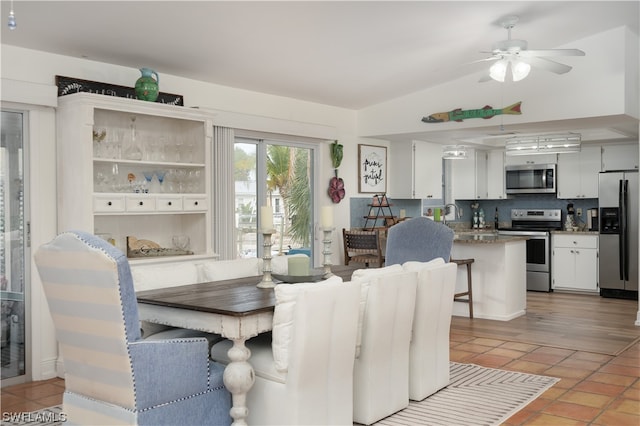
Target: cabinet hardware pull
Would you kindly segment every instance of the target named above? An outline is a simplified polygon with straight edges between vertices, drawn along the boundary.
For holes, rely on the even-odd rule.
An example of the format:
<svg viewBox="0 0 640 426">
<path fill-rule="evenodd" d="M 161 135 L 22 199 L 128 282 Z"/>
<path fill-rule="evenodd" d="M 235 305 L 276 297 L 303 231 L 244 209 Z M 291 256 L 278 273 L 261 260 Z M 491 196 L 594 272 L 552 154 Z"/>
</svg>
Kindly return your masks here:
<svg viewBox="0 0 640 426">
<path fill-rule="evenodd" d="M 197 200 L 194 204 L 196 207 L 198 204 Z"/>
<path fill-rule="evenodd" d="M 139 204 L 141 206 L 143 206 L 144 202 L 143 204 L 143 201 L 140 201 Z"/>
<path fill-rule="evenodd" d="M 171 200 L 170 202 L 169 200 L 168 205 L 171 206 L 172 204 Z"/>
<path fill-rule="evenodd" d="M 110 202 L 109 200 L 107 203 L 108 206 L 111 206 L 112 204 L 111 200 Z"/>
</svg>

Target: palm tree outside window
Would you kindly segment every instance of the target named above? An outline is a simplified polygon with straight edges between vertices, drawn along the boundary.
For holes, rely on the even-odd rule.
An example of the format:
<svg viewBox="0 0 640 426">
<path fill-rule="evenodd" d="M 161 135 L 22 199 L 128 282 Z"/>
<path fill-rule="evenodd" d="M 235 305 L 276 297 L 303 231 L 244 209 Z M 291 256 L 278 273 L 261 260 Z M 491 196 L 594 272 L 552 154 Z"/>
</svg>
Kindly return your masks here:
<svg viewBox="0 0 640 426">
<path fill-rule="evenodd" d="M 258 139 L 236 138 L 234 164 L 236 224 L 238 232 L 237 250 L 239 257 L 251 257 L 262 256 L 261 236 L 258 227 L 260 206 L 265 205 L 273 206 L 275 233 L 272 237 L 272 256 L 286 254 L 293 249 L 308 253 L 312 258 L 313 224 L 313 186 L 315 145 L 302 142 L 278 141 Z"/>
</svg>

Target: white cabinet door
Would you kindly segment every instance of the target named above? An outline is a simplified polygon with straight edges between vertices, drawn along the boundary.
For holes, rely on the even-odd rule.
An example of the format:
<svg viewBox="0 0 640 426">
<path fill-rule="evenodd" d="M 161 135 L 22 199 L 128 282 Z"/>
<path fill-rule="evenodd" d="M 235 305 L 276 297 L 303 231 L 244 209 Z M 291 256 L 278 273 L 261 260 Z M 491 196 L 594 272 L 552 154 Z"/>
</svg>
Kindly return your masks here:
<svg viewBox="0 0 640 426">
<path fill-rule="evenodd" d="M 488 152 L 486 169 L 487 171 L 487 199 L 506 199 L 504 180 L 504 150 L 494 150 Z"/>
<path fill-rule="evenodd" d="M 638 143 L 633 144 L 619 145 L 602 145 L 602 171 L 625 170 L 637 170 L 639 163 L 639 147 Z"/>
<path fill-rule="evenodd" d="M 598 291 L 597 276 L 598 276 L 597 269 L 598 262 L 597 255 L 597 249 L 585 248 L 579 248 L 575 250 L 575 275 L 574 288 L 582 290 L 594 291 Z"/>
<path fill-rule="evenodd" d="M 452 191 L 453 199 L 458 200 L 483 199 L 487 199 L 488 195 L 487 190 L 487 152 L 469 148 L 466 159 L 445 160 L 452 169 L 451 178 Z"/>
<path fill-rule="evenodd" d="M 553 270 L 553 282 L 554 288 L 573 288 L 575 284 L 575 248 L 558 247 L 553 250 L 552 266 Z"/>
<path fill-rule="evenodd" d="M 442 199 L 442 145 L 418 141 L 398 142 L 390 144 L 390 185 L 389 194 L 390 198 L 407 199 Z"/>
<path fill-rule="evenodd" d="M 601 170 L 601 150 L 600 146 L 591 146 L 589 147 L 583 147 L 580 153 L 562 154 L 558 154 L 558 168 L 557 166 L 558 188 L 557 197 L 565 199 L 570 198 L 598 198 L 598 174 Z"/>
<path fill-rule="evenodd" d="M 552 236 L 552 281 L 554 289 L 559 289 L 576 290 L 594 292 L 598 290 L 597 280 L 598 274 L 598 239 L 597 235 L 562 234 Z"/>
<path fill-rule="evenodd" d="M 420 199 L 443 199 L 442 158 L 442 145 L 416 141 L 414 143 L 414 193 L 413 198 Z"/>
</svg>

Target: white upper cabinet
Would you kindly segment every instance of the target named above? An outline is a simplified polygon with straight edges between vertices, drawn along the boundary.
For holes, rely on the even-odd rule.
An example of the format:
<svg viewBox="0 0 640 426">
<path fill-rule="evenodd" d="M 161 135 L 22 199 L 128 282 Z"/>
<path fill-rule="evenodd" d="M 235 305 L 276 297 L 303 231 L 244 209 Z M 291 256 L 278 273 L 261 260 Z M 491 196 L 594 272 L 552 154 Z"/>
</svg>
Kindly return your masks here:
<svg viewBox="0 0 640 426">
<path fill-rule="evenodd" d="M 557 154 L 536 154 L 534 155 L 523 155 L 511 156 L 507 155 L 505 158 L 505 165 L 516 165 L 539 164 L 553 164 L 557 163 Z"/>
<path fill-rule="evenodd" d="M 390 198 L 409 199 L 439 199 L 443 198 L 442 183 L 442 145 L 419 141 L 410 142 L 391 142 L 390 147 L 390 187 L 389 194 Z"/>
<path fill-rule="evenodd" d="M 148 244 L 148 253 L 131 253 L 134 261 L 143 261 L 145 257 L 155 260 L 189 256 L 212 256 L 211 216 L 210 159 L 213 126 L 211 118 L 201 111 L 175 106 L 116 97 L 84 93 L 60 97 L 57 116 L 58 190 L 58 231 L 74 229 L 100 234 L 109 234 L 118 248 L 127 253 L 127 237 L 151 241 L 159 245 Z M 174 247 L 173 236 L 188 236 L 189 247 Z"/>
<path fill-rule="evenodd" d="M 638 142 L 634 144 L 616 145 L 609 145 L 607 144 L 602 146 L 602 171 L 627 170 L 638 170 L 639 160 L 639 147 Z"/>
<path fill-rule="evenodd" d="M 488 199 L 506 199 L 504 179 L 505 177 L 504 167 L 505 161 L 505 155 L 503 150 L 492 150 L 487 153 L 487 185 Z"/>
<path fill-rule="evenodd" d="M 451 167 L 452 193 L 453 200 L 488 199 L 487 178 L 487 151 L 468 149 L 466 159 L 445 160 L 447 167 Z"/>
<path fill-rule="evenodd" d="M 601 146 L 583 146 L 579 153 L 561 154 L 558 155 L 557 177 L 557 198 L 567 199 L 584 198 L 598 198 L 598 174 L 601 170 Z"/>
</svg>

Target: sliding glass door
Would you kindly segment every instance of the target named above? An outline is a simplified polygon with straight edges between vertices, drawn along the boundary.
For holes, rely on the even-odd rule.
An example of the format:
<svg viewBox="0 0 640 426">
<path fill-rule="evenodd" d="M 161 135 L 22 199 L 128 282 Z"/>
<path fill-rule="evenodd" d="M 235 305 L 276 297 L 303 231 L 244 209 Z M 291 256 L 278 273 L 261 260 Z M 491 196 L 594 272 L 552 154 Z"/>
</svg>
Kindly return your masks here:
<svg viewBox="0 0 640 426">
<path fill-rule="evenodd" d="M 27 371 L 26 334 L 28 283 L 27 271 L 25 267 L 28 247 L 28 228 L 25 189 L 25 168 L 24 129 L 26 129 L 26 114 L 22 112 L 3 110 L 1 124 L 0 163 L 0 290 L 1 302 L 0 320 L 1 332 L 1 367 L 3 384 L 10 384 L 22 382 Z"/>
<path fill-rule="evenodd" d="M 305 253 L 313 258 L 314 221 L 313 216 L 314 158 L 315 146 L 311 144 L 277 141 L 260 139 L 236 138 L 234 166 L 236 224 L 237 228 L 237 251 L 239 257 L 251 257 L 262 256 L 262 240 L 259 231 L 261 206 L 271 206 L 276 234 L 272 236 L 272 254 L 276 255 L 297 252 Z"/>
</svg>

